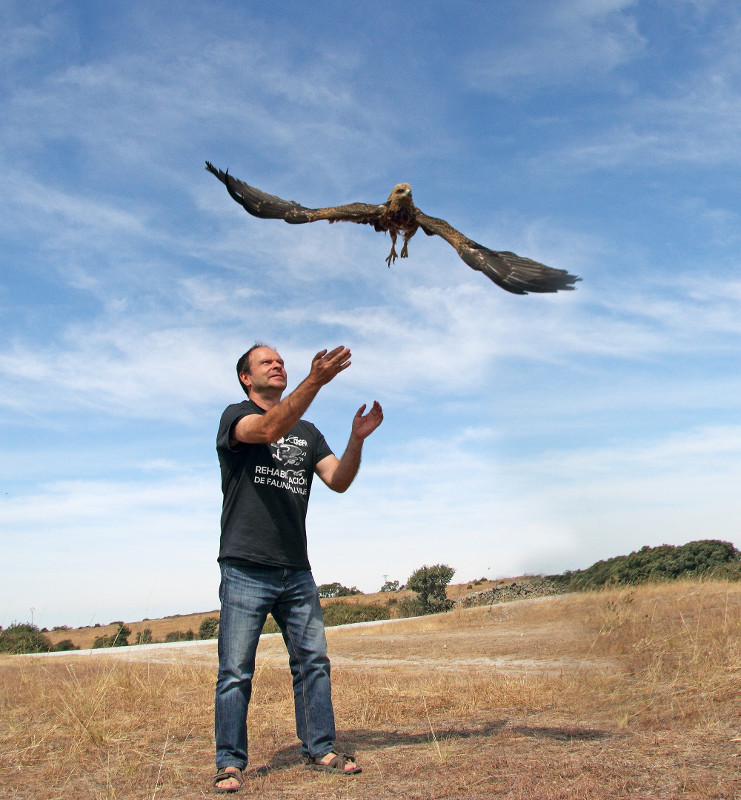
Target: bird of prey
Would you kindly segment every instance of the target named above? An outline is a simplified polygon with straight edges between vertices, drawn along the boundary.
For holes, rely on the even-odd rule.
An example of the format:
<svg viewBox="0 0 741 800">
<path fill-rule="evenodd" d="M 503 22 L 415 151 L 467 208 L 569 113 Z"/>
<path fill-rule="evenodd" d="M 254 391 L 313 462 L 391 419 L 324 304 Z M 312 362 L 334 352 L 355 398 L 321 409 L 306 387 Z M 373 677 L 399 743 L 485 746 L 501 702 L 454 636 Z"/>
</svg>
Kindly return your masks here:
<svg viewBox="0 0 741 800">
<path fill-rule="evenodd" d="M 283 219 L 288 223 L 297 224 L 326 220 L 331 223 L 342 221 L 371 225 L 377 231 L 388 232 L 393 243 L 386 261 L 389 266 L 397 259 L 396 245 L 397 235 L 404 237 L 400 257 L 408 257 L 408 242 L 420 228 L 429 236 L 438 235 L 453 246 L 462 260 L 470 267 L 483 273 L 500 287 L 514 294 L 550 293 L 562 290 L 572 290 L 579 278 L 562 269 L 555 269 L 508 251 L 493 251 L 468 238 L 444 220 L 426 215 L 414 205 L 410 186 L 406 183 L 396 184 L 385 203 L 374 205 L 356 202 L 344 205 L 315 209 L 307 208 L 294 201 L 288 201 L 266 193 L 237 179 L 206 162 L 206 169 L 224 183 L 231 197 L 249 213 L 260 218 Z"/>
</svg>

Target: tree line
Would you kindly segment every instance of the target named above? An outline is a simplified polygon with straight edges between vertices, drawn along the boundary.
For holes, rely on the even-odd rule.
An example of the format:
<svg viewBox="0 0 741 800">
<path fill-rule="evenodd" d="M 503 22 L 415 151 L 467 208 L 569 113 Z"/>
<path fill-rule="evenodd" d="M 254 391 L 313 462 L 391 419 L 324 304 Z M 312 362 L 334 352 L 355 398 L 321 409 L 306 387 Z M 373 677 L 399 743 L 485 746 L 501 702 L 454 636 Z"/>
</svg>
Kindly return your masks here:
<svg viewBox="0 0 741 800">
<path fill-rule="evenodd" d="M 646 546 L 629 554 L 599 561 L 584 570 L 567 571 L 560 575 L 548 577 L 562 582 L 566 590 L 581 591 L 615 585 L 634 585 L 647 582 L 668 581 L 683 578 L 710 577 L 732 580 L 741 580 L 741 551 L 737 550 L 732 543 L 718 540 L 698 540 L 679 546 L 663 544 L 655 547 Z"/>
</svg>

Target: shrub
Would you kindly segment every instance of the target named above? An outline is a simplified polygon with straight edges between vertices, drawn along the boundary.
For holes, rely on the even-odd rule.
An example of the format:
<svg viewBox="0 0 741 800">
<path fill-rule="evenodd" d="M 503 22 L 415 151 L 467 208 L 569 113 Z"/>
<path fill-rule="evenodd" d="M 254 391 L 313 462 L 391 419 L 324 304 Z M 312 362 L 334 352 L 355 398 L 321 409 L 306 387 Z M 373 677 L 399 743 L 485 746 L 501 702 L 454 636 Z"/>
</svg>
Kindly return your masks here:
<svg viewBox="0 0 741 800">
<path fill-rule="evenodd" d="M 325 627 L 368 621 L 390 619 L 389 609 L 384 606 L 376 603 L 371 604 L 349 603 L 340 601 L 326 605 L 323 610 L 324 621 Z"/>
<path fill-rule="evenodd" d="M 200 625 L 198 631 L 198 639 L 212 639 L 216 637 L 219 623 L 219 619 L 216 617 L 208 617 L 203 620 Z"/>
<path fill-rule="evenodd" d="M 146 628 L 141 631 L 137 632 L 135 640 L 135 644 L 147 644 L 152 643 L 152 632 L 150 628 Z"/>
<path fill-rule="evenodd" d="M 15 654 L 49 652 L 52 648 L 49 638 L 39 631 L 38 627 L 30 623 L 14 623 L 4 630 L 0 630 L 0 652 Z"/>
<path fill-rule="evenodd" d="M 446 589 L 456 570 L 442 563 L 431 567 L 425 565 L 414 572 L 407 581 L 407 588 L 417 593 L 424 614 L 436 613 L 449 610 L 453 605 L 452 601 L 448 600 L 446 593 Z"/>
<path fill-rule="evenodd" d="M 422 616 L 424 613 L 424 608 L 418 596 L 406 596 L 400 600 L 396 608 L 396 615 L 400 618 L 404 618 Z"/>
<path fill-rule="evenodd" d="M 263 627 L 262 634 L 266 634 L 277 633 L 280 629 L 275 621 L 272 616 L 268 616 L 265 623 Z"/>
<path fill-rule="evenodd" d="M 195 637 L 192 629 L 185 632 L 181 631 L 173 631 L 166 634 L 165 638 L 165 642 L 169 642 L 192 641 Z"/>
<path fill-rule="evenodd" d="M 65 639 L 58 642 L 51 648 L 55 651 L 65 651 L 78 650 L 81 648 L 74 644 L 71 639 Z"/>
<path fill-rule="evenodd" d="M 118 628 L 114 633 L 109 636 L 102 636 L 95 639 L 93 646 L 94 650 L 98 648 L 129 646 L 128 637 L 131 633 L 131 629 L 121 622 L 117 622 Z"/>
<path fill-rule="evenodd" d="M 128 646 L 129 642 L 127 637 L 131 634 L 131 629 L 122 623 L 120 623 L 118 628 L 110 638 L 110 645 L 108 646 L 115 647 Z"/>
<path fill-rule="evenodd" d="M 363 593 L 355 586 L 348 588 L 337 582 L 333 582 L 335 583 L 323 584 L 317 587 L 320 598 L 330 598 L 355 595 Z"/>
</svg>

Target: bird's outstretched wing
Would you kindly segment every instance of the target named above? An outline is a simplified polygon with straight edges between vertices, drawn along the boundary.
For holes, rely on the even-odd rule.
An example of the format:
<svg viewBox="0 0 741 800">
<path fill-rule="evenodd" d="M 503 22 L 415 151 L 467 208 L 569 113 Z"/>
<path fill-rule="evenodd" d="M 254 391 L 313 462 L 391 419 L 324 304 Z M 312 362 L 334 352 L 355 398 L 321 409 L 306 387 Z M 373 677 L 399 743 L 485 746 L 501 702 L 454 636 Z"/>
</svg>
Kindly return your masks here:
<svg viewBox="0 0 741 800">
<path fill-rule="evenodd" d="M 288 223 L 297 224 L 326 220 L 330 222 L 347 221 L 363 224 L 374 224 L 383 210 L 383 206 L 358 203 L 315 209 L 306 208 L 296 202 L 268 194 L 237 179 L 219 169 L 215 168 L 210 162 L 206 162 L 206 169 L 224 183 L 231 197 L 249 213 L 260 218 L 283 219 Z"/>
<path fill-rule="evenodd" d="M 453 246 L 463 261 L 472 268 L 483 273 L 503 289 L 516 294 L 527 294 L 528 292 L 547 293 L 574 289 L 574 282 L 582 280 L 562 269 L 555 269 L 508 251 L 493 251 L 469 239 L 444 220 L 428 216 L 417 209 L 417 221 L 427 235 L 438 235 Z"/>
</svg>

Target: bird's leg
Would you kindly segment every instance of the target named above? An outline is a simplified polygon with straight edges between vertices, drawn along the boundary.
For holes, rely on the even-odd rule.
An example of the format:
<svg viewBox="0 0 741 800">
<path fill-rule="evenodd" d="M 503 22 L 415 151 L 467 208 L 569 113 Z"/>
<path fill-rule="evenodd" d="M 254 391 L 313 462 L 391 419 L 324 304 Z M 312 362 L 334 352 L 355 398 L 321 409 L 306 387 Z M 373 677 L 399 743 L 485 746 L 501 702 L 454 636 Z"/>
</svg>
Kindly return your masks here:
<svg viewBox="0 0 741 800">
<path fill-rule="evenodd" d="M 402 258 L 408 258 L 408 252 L 407 248 L 408 242 L 411 237 L 411 235 L 404 234 L 404 241 L 400 256 Z"/>
<path fill-rule="evenodd" d="M 395 249 L 396 239 L 397 237 L 395 231 L 389 231 L 392 241 L 392 247 L 389 255 L 386 260 L 387 266 L 390 267 L 393 262 L 397 259 L 397 254 Z"/>
</svg>

